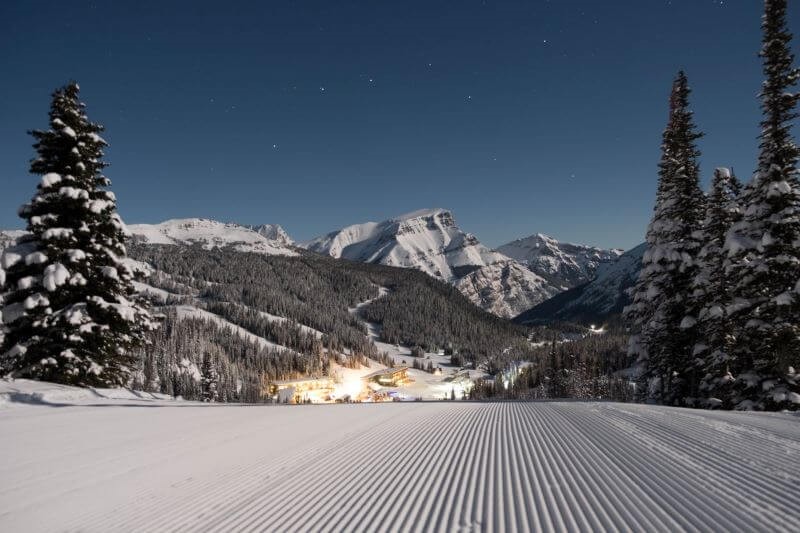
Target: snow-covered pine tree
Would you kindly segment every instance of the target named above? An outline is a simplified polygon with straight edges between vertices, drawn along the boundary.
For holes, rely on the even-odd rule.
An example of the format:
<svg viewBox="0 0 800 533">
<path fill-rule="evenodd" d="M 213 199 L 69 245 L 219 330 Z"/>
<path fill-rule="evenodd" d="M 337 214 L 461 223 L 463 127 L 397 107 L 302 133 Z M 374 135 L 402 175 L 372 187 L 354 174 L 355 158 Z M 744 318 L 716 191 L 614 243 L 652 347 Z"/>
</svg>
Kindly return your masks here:
<svg viewBox="0 0 800 533">
<path fill-rule="evenodd" d="M 787 0 L 766 0 L 762 25 L 763 41 L 761 53 L 765 78 L 760 95 L 763 115 L 758 169 L 743 193 L 743 218 L 730 232 L 726 245 L 730 258 L 729 273 L 736 282 L 731 313 L 736 325 L 735 406 L 741 409 L 797 409 L 800 405 L 800 376 L 796 371 L 800 362 L 800 181 L 797 164 L 800 153 L 790 131 L 800 93 L 791 91 L 800 77 L 800 71 L 793 66 L 794 57 L 790 49 L 791 36 L 786 25 Z"/>
<path fill-rule="evenodd" d="M 50 114 L 50 130 L 32 132 L 38 157 L 31 162 L 30 172 L 42 176 L 33 199 L 20 208 L 20 216 L 26 220 L 29 236 L 18 246 L 5 251 L 0 266 L 5 272 L 3 320 L 7 331 L 0 352 L 0 373 L 84 386 L 118 386 L 127 384 L 129 373 L 136 362 L 129 349 L 143 341 L 144 332 L 155 325 L 148 312 L 135 293 L 132 281 L 134 274 L 125 261 L 125 227 L 117 213 L 115 196 L 105 188 L 111 184 L 101 172 L 106 165 L 102 160 L 105 142 L 99 135 L 103 126 L 89 121 L 79 100 L 79 86 L 71 83 L 53 93 Z"/>
<path fill-rule="evenodd" d="M 741 217 L 741 209 L 738 202 L 741 189 L 740 183 L 728 168 L 717 168 L 715 172 L 707 199 L 707 206 L 700 237 L 703 245 L 697 256 L 698 269 L 692 284 L 693 288 L 688 311 L 689 322 L 697 321 L 697 336 L 693 352 L 698 370 L 702 376 L 699 391 L 705 406 L 730 408 L 730 385 L 733 379 L 730 373 L 730 345 L 731 341 L 730 326 L 726 311 L 731 299 L 731 281 L 725 272 L 726 254 L 724 250 L 725 240 L 730 229 Z"/>
<path fill-rule="evenodd" d="M 202 371 L 202 396 L 204 402 L 215 402 L 219 401 L 218 386 L 219 377 L 212 354 L 206 353 L 203 358 Z"/>
<path fill-rule="evenodd" d="M 641 370 L 639 391 L 650 399 L 669 404 L 680 404 L 693 396 L 699 380 L 691 364 L 691 355 L 695 324 L 684 319 L 695 270 L 694 259 L 701 246 L 696 233 L 702 219 L 704 207 L 704 195 L 699 186 L 699 153 L 695 141 L 703 135 L 696 131 L 689 105 L 690 91 L 687 78 L 683 72 L 679 72 L 672 87 L 668 125 L 663 135 L 662 156 L 659 165 L 659 182 L 654 214 L 647 233 L 648 248 L 644 255 L 640 276 L 634 289 L 633 301 L 625 313 L 632 332 L 629 347 L 629 355 L 636 357 Z"/>
</svg>

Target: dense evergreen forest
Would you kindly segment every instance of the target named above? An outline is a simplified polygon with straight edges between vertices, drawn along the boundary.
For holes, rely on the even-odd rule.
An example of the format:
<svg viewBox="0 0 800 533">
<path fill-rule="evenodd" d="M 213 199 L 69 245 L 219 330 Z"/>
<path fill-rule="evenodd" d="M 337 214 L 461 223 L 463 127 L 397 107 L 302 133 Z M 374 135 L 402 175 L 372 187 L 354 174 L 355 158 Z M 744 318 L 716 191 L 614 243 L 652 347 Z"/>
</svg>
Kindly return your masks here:
<svg viewBox="0 0 800 533">
<path fill-rule="evenodd" d="M 493 374 L 517 360 L 529 359 L 535 351 L 526 338 L 529 330 L 479 310 L 454 288 L 417 271 L 333 259 L 304 251 L 299 257 L 272 256 L 221 249 L 208 250 L 195 246 L 148 245 L 131 243 L 128 255 L 154 268 L 146 283 L 165 292 L 152 302 L 166 311 L 162 328 L 150 334 L 150 343 L 137 351 L 142 363 L 134 384 L 142 389 L 197 398 L 207 395 L 203 386 L 212 376 L 219 401 L 257 401 L 261 399 L 255 392 L 271 380 L 330 373 L 330 359 L 344 366 L 369 365 L 368 359 L 391 363 L 369 339 L 362 319 L 378 324 L 383 341 L 421 347 L 430 352 L 443 347 L 458 354 L 459 362 L 484 367 Z M 213 322 L 214 315 L 284 348 L 260 346 Z M 179 318 L 174 306 L 187 305 L 212 313 L 209 318 Z M 368 302 L 355 314 L 356 305 Z M 379 298 L 380 288 L 388 292 Z"/>
<path fill-rule="evenodd" d="M 635 382 L 631 381 L 631 374 L 636 360 L 627 354 L 628 333 L 619 319 L 599 330 L 591 330 L 565 323 L 535 327 L 530 337 L 534 342 L 529 360 L 507 367 L 492 380 L 478 380 L 470 395 L 472 399 L 553 399 L 562 398 L 627 401 L 632 401 L 636 393 Z"/>
<path fill-rule="evenodd" d="M 762 22 L 763 44 L 760 53 L 764 78 L 759 96 L 762 114 L 758 164 L 751 180 L 741 183 L 729 168 L 716 169 L 708 195 L 700 190 L 700 151 L 696 142 L 704 135 L 694 122 L 687 76 L 682 72 L 676 77 L 670 98 L 668 123 L 663 135 L 656 202 L 647 234 L 647 247 L 631 304 L 624 313 L 632 334 L 628 353 L 639 362 L 640 399 L 672 405 L 752 410 L 800 409 L 800 266 L 800 150 L 791 132 L 798 115 L 800 69 L 796 68 L 787 21 L 787 0 L 766 0 Z"/>
</svg>

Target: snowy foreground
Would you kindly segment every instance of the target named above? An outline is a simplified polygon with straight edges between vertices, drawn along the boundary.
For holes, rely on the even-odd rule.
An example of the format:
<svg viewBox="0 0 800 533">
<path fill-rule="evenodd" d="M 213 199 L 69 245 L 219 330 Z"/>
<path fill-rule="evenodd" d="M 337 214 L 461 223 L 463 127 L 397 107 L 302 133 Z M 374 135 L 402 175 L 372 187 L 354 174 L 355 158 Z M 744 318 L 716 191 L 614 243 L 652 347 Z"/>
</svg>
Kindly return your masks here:
<svg viewBox="0 0 800 533">
<path fill-rule="evenodd" d="M 95 393 L 26 382 L 0 383 L 0 531 L 316 531 L 402 531 L 657 530 L 794 531 L 800 517 L 800 417 L 784 414 L 710 412 L 610 403 L 485 403 L 447 402 L 310 406 L 231 406 L 194 404 L 117 391 Z"/>
</svg>

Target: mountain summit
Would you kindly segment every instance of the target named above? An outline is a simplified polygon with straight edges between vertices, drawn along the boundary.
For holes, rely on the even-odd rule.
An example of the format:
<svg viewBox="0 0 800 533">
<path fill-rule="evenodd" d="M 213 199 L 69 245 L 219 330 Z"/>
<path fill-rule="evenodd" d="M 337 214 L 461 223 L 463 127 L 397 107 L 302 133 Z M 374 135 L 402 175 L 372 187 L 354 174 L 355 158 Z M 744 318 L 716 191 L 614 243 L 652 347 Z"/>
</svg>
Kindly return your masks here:
<svg viewBox="0 0 800 533">
<path fill-rule="evenodd" d="M 503 254 L 524 264 L 533 272 L 565 290 L 587 282 L 594 278 L 598 269 L 601 265 L 614 262 L 623 254 L 623 250 L 617 249 L 605 249 L 580 244 L 564 243 L 544 234 L 538 233 L 528 237 L 516 240 L 501 246 L 497 250 Z"/>
<path fill-rule="evenodd" d="M 294 245 L 294 241 L 280 225 L 276 224 L 263 224 L 261 225 L 250 225 L 244 226 L 272 241 L 276 241 L 284 245 L 289 246 Z"/>
<path fill-rule="evenodd" d="M 444 209 L 424 209 L 379 222 L 369 222 L 352 225 L 305 243 L 306 249 L 325 255 L 357 261 L 417 269 L 442 280 L 452 282 L 473 270 L 507 259 L 481 244 L 476 237 L 459 229 L 451 212 Z"/>
<path fill-rule="evenodd" d="M 515 321 L 526 324 L 537 324 L 558 321 L 581 322 L 589 323 L 604 320 L 613 315 L 620 313 L 625 306 L 630 303 L 629 289 L 634 285 L 639 275 L 643 255 L 648 245 L 643 243 L 619 256 L 615 261 L 601 264 L 597 269 L 595 277 L 590 281 L 567 290 L 519 315 Z"/>
<path fill-rule="evenodd" d="M 303 246 L 312 251 L 338 258 L 415 269 L 452 284 L 478 306 L 499 316 L 513 317 L 564 290 L 564 280 L 554 278 L 549 279 L 515 259 L 486 247 L 472 234 L 465 232 L 458 227 L 451 211 L 437 208 L 416 211 L 380 222 L 369 222 L 352 225 L 307 242 Z"/>
</svg>

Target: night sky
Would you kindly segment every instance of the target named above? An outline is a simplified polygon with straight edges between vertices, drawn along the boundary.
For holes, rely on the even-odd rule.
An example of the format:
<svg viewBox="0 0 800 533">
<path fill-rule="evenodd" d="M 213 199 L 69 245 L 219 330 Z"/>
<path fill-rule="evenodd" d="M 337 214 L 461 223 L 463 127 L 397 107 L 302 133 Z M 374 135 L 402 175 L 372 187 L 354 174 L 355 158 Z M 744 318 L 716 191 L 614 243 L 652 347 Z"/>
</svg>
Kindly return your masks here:
<svg viewBox="0 0 800 533">
<path fill-rule="evenodd" d="M 166 1 L 0 1 L 0 228 L 23 227 L 16 208 L 31 196 L 39 179 L 26 173 L 33 151 L 27 129 L 46 127 L 50 92 L 72 78 L 80 83 L 90 118 L 106 125 L 108 170 L 122 215 L 128 223 L 158 222 L 172 217 L 204 217 L 244 223 L 280 223 L 298 241 L 353 223 L 382 219 L 424 207 L 450 207 L 461 227 L 492 247 L 539 231 L 567 241 L 628 248 L 642 241 L 654 199 L 660 138 L 665 123 L 670 82 L 678 69 L 685 68 L 692 86 L 696 123 L 707 135 L 701 142 L 704 186 L 715 166 L 732 165 L 741 177 L 749 177 L 755 167 L 759 114 L 756 96 L 762 81 L 759 62 L 761 2 L 754 0 L 611 0 L 311 2 Z M 790 2 L 790 28 L 800 35 L 800 5 Z"/>
</svg>

